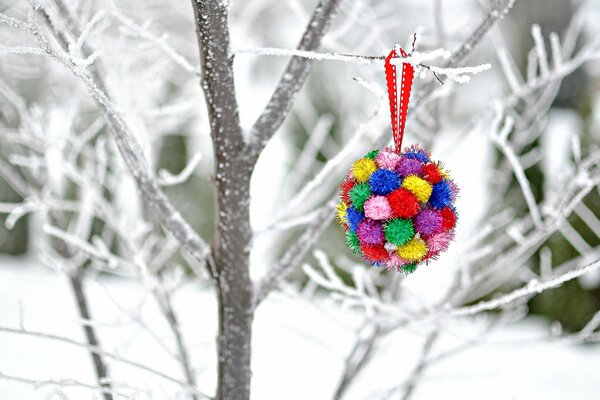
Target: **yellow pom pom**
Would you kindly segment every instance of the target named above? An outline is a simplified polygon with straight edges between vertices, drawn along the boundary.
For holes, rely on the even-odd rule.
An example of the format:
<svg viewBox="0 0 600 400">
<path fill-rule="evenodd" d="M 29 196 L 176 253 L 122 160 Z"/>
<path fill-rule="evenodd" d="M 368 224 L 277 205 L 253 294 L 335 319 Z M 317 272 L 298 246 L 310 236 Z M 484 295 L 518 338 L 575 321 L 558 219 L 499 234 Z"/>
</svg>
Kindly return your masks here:
<svg viewBox="0 0 600 400">
<path fill-rule="evenodd" d="M 421 261 L 426 254 L 428 250 L 426 242 L 423 239 L 415 237 L 407 243 L 403 245 L 398 247 L 397 252 L 400 257 L 406 260 L 410 261 L 417 262 Z"/>
<path fill-rule="evenodd" d="M 337 216 L 338 222 L 341 224 L 346 224 L 347 222 L 347 216 L 346 211 L 348 207 L 346 203 L 342 201 L 340 201 L 336 206 Z"/>
<path fill-rule="evenodd" d="M 427 202 L 431 196 L 432 190 L 432 186 L 426 181 L 421 178 L 414 175 L 410 175 L 403 180 L 402 186 L 412 192 L 417 198 L 421 202 Z"/>
<path fill-rule="evenodd" d="M 363 158 L 354 162 L 352 170 L 353 170 L 353 175 L 358 182 L 363 183 L 367 181 L 370 177 L 372 173 L 376 171 L 377 169 L 376 163 L 372 160 L 368 158 Z"/>
</svg>

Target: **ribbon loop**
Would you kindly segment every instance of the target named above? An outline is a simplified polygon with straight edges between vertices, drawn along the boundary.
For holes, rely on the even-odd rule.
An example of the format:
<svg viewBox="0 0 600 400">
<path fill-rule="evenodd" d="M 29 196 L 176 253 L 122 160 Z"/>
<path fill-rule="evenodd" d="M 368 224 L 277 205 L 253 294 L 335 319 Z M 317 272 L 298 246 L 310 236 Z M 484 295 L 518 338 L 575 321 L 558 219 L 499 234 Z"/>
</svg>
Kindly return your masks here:
<svg viewBox="0 0 600 400">
<path fill-rule="evenodd" d="M 409 63 L 402 63 L 401 72 L 401 79 L 399 84 L 397 77 L 397 69 L 398 65 L 392 64 L 391 59 L 402 57 L 407 57 L 407 53 L 397 45 L 385 59 L 385 68 L 387 87 L 389 98 L 392 132 L 396 151 L 401 152 L 409 101 L 414 75 L 414 67 Z"/>
</svg>

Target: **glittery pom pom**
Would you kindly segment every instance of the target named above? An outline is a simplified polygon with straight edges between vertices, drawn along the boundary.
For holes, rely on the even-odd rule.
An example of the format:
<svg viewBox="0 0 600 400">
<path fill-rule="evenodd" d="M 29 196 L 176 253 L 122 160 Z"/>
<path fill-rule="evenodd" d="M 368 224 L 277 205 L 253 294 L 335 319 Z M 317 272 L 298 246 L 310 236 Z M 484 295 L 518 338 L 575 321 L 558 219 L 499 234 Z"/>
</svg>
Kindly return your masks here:
<svg viewBox="0 0 600 400">
<path fill-rule="evenodd" d="M 438 232 L 442 229 L 443 219 L 442 214 L 433 210 L 422 210 L 415 218 L 415 227 L 417 231 L 422 235 L 428 236 L 434 234 Z"/>
<path fill-rule="evenodd" d="M 418 238 L 414 238 L 404 245 L 399 247 L 397 251 L 399 256 L 406 260 L 416 262 L 421 261 L 428 251 L 427 244 L 423 239 Z"/>
<path fill-rule="evenodd" d="M 448 247 L 455 235 L 450 231 L 441 232 L 431 236 L 427 238 L 427 245 L 430 252 L 434 254 L 447 250 Z"/>
<path fill-rule="evenodd" d="M 363 158 L 356 161 L 353 165 L 353 175 L 355 179 L 359 182 L 365 182 L 368 180 L 372 173 L 376 171 L 377 169 L 375 162 L 369 158 Z"/>
<path fill-rule="evenodd" d="M 365 219 L 360 222 L 358 227 L 357 232 L 359 238 L 362 243 L 371 244 L 383 244 L 385 238 L 382 223 L 369 219 Z"/>
<path fill-rule="evenodd" d="M 403 183 L 403 187 L 407 189 L 413 193 L 417 198 L 421 202 L 427 202 L 432 194 L 432 188 L 430 184 L 426 181 L 419 177 L 414 175 L 410 175 L 404 179 Z"/>
<path fill-rule="evenodd" d="M 371 152 L 355 162 L 339 189 L 340 202 L 336 208 L 338 222 L 345 229 L 345 242 L 351 250 L 373 266 L 380 266 L 407 274 L 414 272 L 419 266 L 435 258 L 442 252 L 446 250 L 453 239 L 457 220 L 457 214 L 453 204 L 458 194 L 458 188 L 439 162 L 431 161 L 429 153 L 420 147 L 412 146 L 400 154 L 391 149 L 377 150 Z"/>
<path fill-rule="evenodd" d="M 412 193 L 406 189 L 398 189 L 387 196 L 388 201 L 391 207 L 394 216 L 400 218 L 411 218 L 415 216 L 418 212 L 420 208 L 417 197 Z"/>
<path fill-rule="evenodd" d="M 419 175 L 423 172 L 423 167 L 420 161 L 416 159 L 402 158 L 397 164 L 396 168 L 396 172 L 402 177 L 406 177 L 410 175 Z"/>
<path fill-rule="evenodd" d="M 400 181 L 399 177 L 395 172 L 383 169 L 375 171 L 370 177 L 369 182 L 371 190 L 374 194 L 381 195 L 386 195 L 390 193 L 400 187 Z"/>
<path fill-rule="evenodd" d="M 379 152 L 375 159 L 377 166 L 381 169 L 391 170 L 395 170 L 398 162 L 401 158 L 399 155 L 391 151 L 385 150 Z"/>
<path fill-rule="evenodd" d="M 388 219 L 392 217 L 392 211 L 389 203 L 385 196 L 372 196 L 365 202 L 364 206 L 365 216 L 374 220 L 383 220 Z"/>
</svg>

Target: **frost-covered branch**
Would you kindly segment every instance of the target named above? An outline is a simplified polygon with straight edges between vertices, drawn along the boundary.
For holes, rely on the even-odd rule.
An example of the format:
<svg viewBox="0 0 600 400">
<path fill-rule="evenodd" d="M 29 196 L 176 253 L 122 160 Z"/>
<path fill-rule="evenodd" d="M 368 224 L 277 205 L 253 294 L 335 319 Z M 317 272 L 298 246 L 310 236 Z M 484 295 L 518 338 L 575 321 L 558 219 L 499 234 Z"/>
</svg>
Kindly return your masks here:
<svg viewBox="0 0 600 400">
<path fill-rule="evenodd" d="M 494 26 L 496 22 L 507 14 L 516 0 L 494 0 L 482 21 L 468 38 L 462 44 L 458 49 L 454 51 L 448 60 L 443 66 L 443 68 L 455 68 L 460 66 L 467 57 L 482 40 L 488 31 Z M 413 110 L 419 107 L 431 94 L 437 86 L 437 82 L 432 82 L 427 84 L 416 94 L 412 100 L 411 106 Z"/>
<path fill-rule="evenodd" d="M 103 80 L 96 81 L 70 60 L 69 56 L 60 53 L 52 49 L 37 25 L 24 23 L 0 13 L 0 21 L 31 33 L 47 56 L 65 67 L 84 84 L 100 108 L 104 113 L 126 165 L 135 179 L 148 205 L 154 211 L 164 227 L 178 239 L 184 248 L 200 261 L 208 260 L 208 264 L 211 265 L 209 247 L 199 235 L 193 230 L 189 224 L 173 206 L 159 186 L 148 167 L 141 147 L 121 115 L 115 108 L 107 93 L 100 89 L 106 86 Z M 100 74 L 96 73 L 96 79 L 101 79 Z M 89 67 L 97 71 L 93 65 Z"/>
<path fill-rule="evenodd" d="M 19 328 L 12 328 L 4 326 L 0 326 L 0 333 L 22 335 L 59 342 L 85 349 L 90 352 L 109 358 L 117 362 L 122 363 L 176 384 L 188 391 L 206 399 L 211 399 L 211 397 L 186 384 L 186 383 L 165 373 L 147 366 L 143 364 L 124 358 L 120 356 L 88 344 L 79 342 L 75 340 L 65 337 L 49 333 Z"/>
<path fill-rule="evenodd" d="M 471 315 L 500 308 L 518 300 L 533 295 L 538 294 L 546 290 L 560 286 L 564 283 L 596 270 L 600 268 L 600 260 L 599 260 L 585 266 L 577 268 L 560 275 L 540 281 L 531 280 L 527 285 L 507 294 L 491 300 L 478 303 L 473 305 L 451 310 L 449 314 L 454 317 Z"/>
<path fill-rule="evenodd" d="M 250 130 L 248 139 L 250 144 L 250 157 L 256 160 L 262 150 L 284 121 L 291 109 L 296 96 L 304 84 L 312 65 L 312 60 L 295 56 L 289 62 L 265 108 Z M 337 0 L 320 0 L 314 11 L 297 48 L 298 51 L 312 51 L 317 49 L 331 22 L 341 1 Z"/>
<path fill-rule="evenodd" d="M 174 62 L 184 70 L 200 77 L 200 72 L 196 66 L 195 68 L 185 56 L 181 54 L 167 42 L 167 38 L 164 36 L 157 36 L 148 29 L 148 22 L 141 25 L 136 24 L 133 20 L 124 15 L 117 7 L 113 5 L 112 10 L 112 15 L 128 29 L 133 34 L 151 43 L 159 49 Z"/>
<path fill-rule="evenodd" d="M 539 227 L 543 225 L 541 214 L 538 207 L 537 202 L 534 196 L 529 182 L 525 174 L 524 168 L 508 142 L 507 139 L 514 126 L 514 120 L 510 117 L 506 117 L 503 126 L 500 128 L 500 119 L 502 114 L 500 110 L 497 110 L 496 122 L 493 126 L 492 131 L 492 139 L 507 159 L 511 165 L 522 192 L 530 211 L 534 223 Z"/>
</svg>

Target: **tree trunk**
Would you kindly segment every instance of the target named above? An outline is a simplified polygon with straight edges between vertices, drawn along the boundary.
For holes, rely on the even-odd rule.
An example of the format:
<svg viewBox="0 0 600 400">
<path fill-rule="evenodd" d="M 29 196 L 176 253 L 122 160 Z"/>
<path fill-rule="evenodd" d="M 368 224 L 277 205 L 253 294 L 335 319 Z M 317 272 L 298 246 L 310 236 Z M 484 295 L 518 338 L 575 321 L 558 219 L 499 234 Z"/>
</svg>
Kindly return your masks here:
<svg viewBox="0 0 600 400">
<path fill-rule="evenodd" d="M 247 149 L 240 125 L 233 73 L 233 58 L 230 53 L 227 3 L 213 0 L 192 0 L 195 18 L 202 73 L 201 81 L 207 105 L 215 158 L 216 213 L 217 218 L 213 243 L 213 252 L 219 304 L 218 375 L 217 400 L 248 400 L 250 395 L 251 367 L 251 332 L 254 309 L 253 304 L 253 288 L 249 273 L 249 254 L 252 235 L 249 216 L 249 190 L 253 164 L 246 155 Z"/>
<path fill-rule="evenodd" d="M 251 334 L 253 315 L 253 299 L 252 286 L 249 274 L 249 249 L 251 237 L 249 214 L 249 186 L 251 169 L 230 161 L 229 163 L 220 162 L 217 155 L 217 166 L 221 165 L 225 168 L 217 168 L 217 207 L 218 213 L 217 232 L 218 236 L 215 240 L 215 262 L 219 272 L 218 281 L 219 319 L 218 356 L 218 385 L 217 400 L 240 400 L 249 399 L 251 375 Z"/>
</svg>

